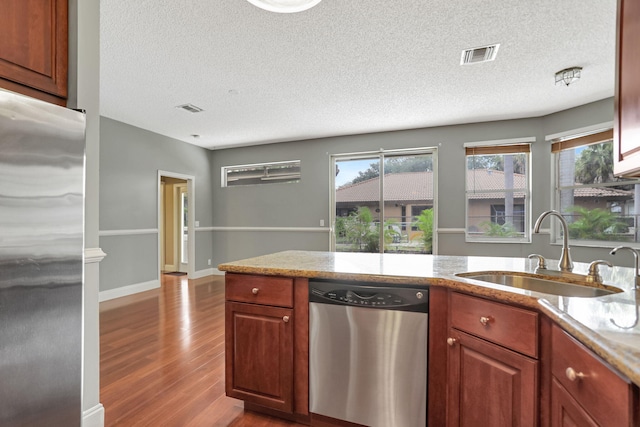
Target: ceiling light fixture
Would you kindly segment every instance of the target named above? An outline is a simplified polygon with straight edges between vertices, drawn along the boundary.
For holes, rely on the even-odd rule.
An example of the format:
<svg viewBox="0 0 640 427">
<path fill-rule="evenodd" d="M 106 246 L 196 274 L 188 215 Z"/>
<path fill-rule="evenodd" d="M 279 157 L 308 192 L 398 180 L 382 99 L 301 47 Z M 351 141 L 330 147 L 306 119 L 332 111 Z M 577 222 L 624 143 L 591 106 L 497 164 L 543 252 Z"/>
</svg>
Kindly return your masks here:
<svg viewBox="0 0 640 427">
<path fill-rule="evenodd" d="M 567 86 L 575 82 L 580 79 L 582 67 L 572 67 L 560 71 L 555 74 L 555 84 L 563 83 Z"/>
<path fill-rule="evenodd" d="M 318 4 L 322 0 L 247 0 L 253 5 L 265 10 L 278 13 L 291 13 L 300 12 L 311 8 Z"/>
</svg>

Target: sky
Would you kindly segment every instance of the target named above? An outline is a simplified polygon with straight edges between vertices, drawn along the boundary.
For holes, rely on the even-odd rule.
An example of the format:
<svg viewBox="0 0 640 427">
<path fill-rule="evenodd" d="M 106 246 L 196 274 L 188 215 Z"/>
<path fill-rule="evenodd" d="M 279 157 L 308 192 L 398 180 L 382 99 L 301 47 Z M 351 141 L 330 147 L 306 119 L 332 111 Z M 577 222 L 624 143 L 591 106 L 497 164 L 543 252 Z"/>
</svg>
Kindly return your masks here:
<svg viewBox="0 0 640 427">
<path fill-rule="evenodd" d="M 378 161 L 378 159 L 372 159 L 353 160 L 343 161 L 337 161 L 336 163 L 339 169 L 339 173 L 335 178 L 335 187 L 337 188 L 351 181 L 358 176 L 358 172 L 363 171 L 369 168 L 370 164 Z"/>
</svg>

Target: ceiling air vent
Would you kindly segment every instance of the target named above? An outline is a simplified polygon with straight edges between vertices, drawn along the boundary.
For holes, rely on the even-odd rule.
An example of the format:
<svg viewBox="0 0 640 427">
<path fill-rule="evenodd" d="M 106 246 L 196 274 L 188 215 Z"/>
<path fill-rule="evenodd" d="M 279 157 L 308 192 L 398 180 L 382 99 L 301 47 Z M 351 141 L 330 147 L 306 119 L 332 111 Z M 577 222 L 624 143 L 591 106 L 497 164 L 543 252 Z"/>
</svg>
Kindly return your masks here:
<svg viewBox="0 0 640 427">
<path fill-rule="evenodd" d="M 194 113 L 198 113 L 204 111 L 203 109 L 192 104 L 185 104 L 177 106 L 174 108 L 182 109 L 189 112 Z"/>
<path fill-rule="evenodd" d="M 468 49 L 462 51 L 461 60 L 461 65 L 471 64 L 492 61 L 495 59 L 498 49 L 500 45 L 496 44 L 492 45 Z"/>
</svg>

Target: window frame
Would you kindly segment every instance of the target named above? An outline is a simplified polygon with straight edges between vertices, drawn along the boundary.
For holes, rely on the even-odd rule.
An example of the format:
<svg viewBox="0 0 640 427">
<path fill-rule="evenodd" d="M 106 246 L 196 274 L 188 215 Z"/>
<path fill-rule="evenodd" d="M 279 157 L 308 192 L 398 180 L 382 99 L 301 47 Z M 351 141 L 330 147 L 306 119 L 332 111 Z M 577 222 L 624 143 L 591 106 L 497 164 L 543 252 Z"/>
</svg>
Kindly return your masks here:
<svg viewBox="0 0 640 427">
<path fill-rule="evenodd" d="M 466 243 L 513 243 L 518 244 L 531 243 L 531 221 L 532 195 L 531 191 L 532 181 L 532 165 L 531 146 L 536 140 L 535 136 L 518 138 L 487 141 L 470 142 L 462 144 L 465 150 L 464 159 L 465 225 L 464 231 Z M 469 195 L 480 193 L 484 194 L 507 193 L 507 190 L 471 190 L 467 187 L 469 178 L 468 160 L 470 156 L 497 154 L 495 155 L 520 154 L 526 154 L 525 177 L 525 188 L 511 189 L 511 193 L 524 193 L 522 204 L 514 202 L 514 206 L 519 205 L 524 206 L 523 225 L 523 235 L 516 237 L 496 237 L 483 234 L 473 236 L 469 230 L 471 225 L 469 220 L 470 208 L 469 203 L 470 199 Z"/>
<path fill-rule="evenodd" d="M 286 161 L 281 161 L 239 165 L 221 166 L 221 188 L 239 187 L 272 184 L 288 184 L 299 183 L 302 179 L 302 170 L 301 160 L 290 160 Z M 253 169 L 257 173 L 261 167 L 263 170 L 265 179 L 257 182 L 253 182 L 233 184 L 229 185 L 229 174 L 235 172 L 241 172 L 243 169 L 248 175 Z M 268 176 L 269 168 L 277 169 L 288 165 L 294 171 L 291 173 L 297 173 L 297 177 L 286 179 L 279 180 L 276 176 Z M 255 177 L 245 178 L 255 181 Z M 240 176 L 236 181 L 243 180 Z"/>
<path fill-rule="evenodd" d="M 330 228 L 329 251 L 336 251 L 336 238 L 335 234 L 336 210 L 336 191 L 335 187 L 336 177 L 336 163 L 340 161 L 371 159 L 376 158 L 383 164 L 386 157 L 391 157 L 419 155 L 431 155 L 433 164 L 433 232 L 432 255 L 437 254 L 438 240 L 438 211 L 437 207 L 438 195 L 438 147 L 432 146 L 430 147 L 409 148 L 401 149 L 382 149 L 375 151 L 331 154 L 330 158 L 329 207 Z M 384 219 L 384 199 L 382 196 L 382 190 L 384 187 L 384 166 L 382 165 L 381 169 L 380 190 L 381 195 L 380 200 L 380 217 Z M 383 234 L 380 232 L 380 246 L 383 254 L 384 249 Z"/>
<path fill-rule="evenodd" d="M 614 145 L 612 123 L 608 123 L 553 135 L 547 136 L 546 140 L 550 143 L 551 175 L 552 180 L 551 203 L 551 208 L 563 214 L 561 203 L 561 191 L 579 188 L 605 188 L 626 185 L 640 184 L 640 178 L 634 179 L 627 177 L 628 181 L 620 182 L 610 182 L 578 185 L 560 186 L 560 152 L 568 150 L 608 142 Z M 640 248 L 640 242 L 633 241 L 576 239 L 569 236 L 570 246 L 587 247 L 614 247 L 622 244 Z M 561 228 L 553 220 L 550 227 L 550 239 L 552 244 L 562 244 Z M 640 202 L 634 198 L 634 203 Z"/>
</svg>

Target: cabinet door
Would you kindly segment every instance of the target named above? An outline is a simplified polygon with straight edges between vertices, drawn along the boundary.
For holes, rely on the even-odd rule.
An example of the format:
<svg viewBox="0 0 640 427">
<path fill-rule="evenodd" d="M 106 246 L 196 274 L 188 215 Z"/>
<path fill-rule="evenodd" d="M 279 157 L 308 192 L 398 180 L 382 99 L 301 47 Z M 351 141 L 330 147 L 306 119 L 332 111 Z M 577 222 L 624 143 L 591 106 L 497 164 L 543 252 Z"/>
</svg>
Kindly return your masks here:
<svg viewBox="0 0 640 427">
<path fill-rule="evenodd" d="M 291 413 L 293 408 L 293 310 L 284 308 L 230 302 L 226 302 L 226 392 L 228 396 Z"/>
<path fill-rule="evenodd" d="M 59 104 L 63 102 L 67 95 L 68 43 L 68 0 L 0 0 L 0 73 L 0 86 L 10 90 L 52 102 L 57 98 Z"/>
<path fill-rule="evenodd" d="M 551 405 L 551 427 L 597 427 L 598 425 L 572 397 L 554 377 L 552 380 Z"/>
<path fill-rule="evenodd" d="M 615 427 L 632 425 L 634 406 L 633 387 L 629 380 L 622 377 L 611 369 L 591 351 L 556 325 L 551 329 L 551 345 L 552 349 L 551 372 L 554 378 L 591 416 L 601 427 Z"/>
<path fill-rule="evenodd" d="M 614 171 L 616 175 L 640 176 L 640 47 L 638 43 L 640 39 L 640 3 L 636 0 L 618 0 L 618 22 L 617 65 L 614 134 Z"/>
<path fill-rule="evenodd" d="M 537 377 L 538 361 L 451 328 L 450 337 L 456 340 L 449 347 L 449 383 L 447 407 L 448 416 L 447 426 L 537 426 L 537 400 L 538 390 Z"/>
</svg>

